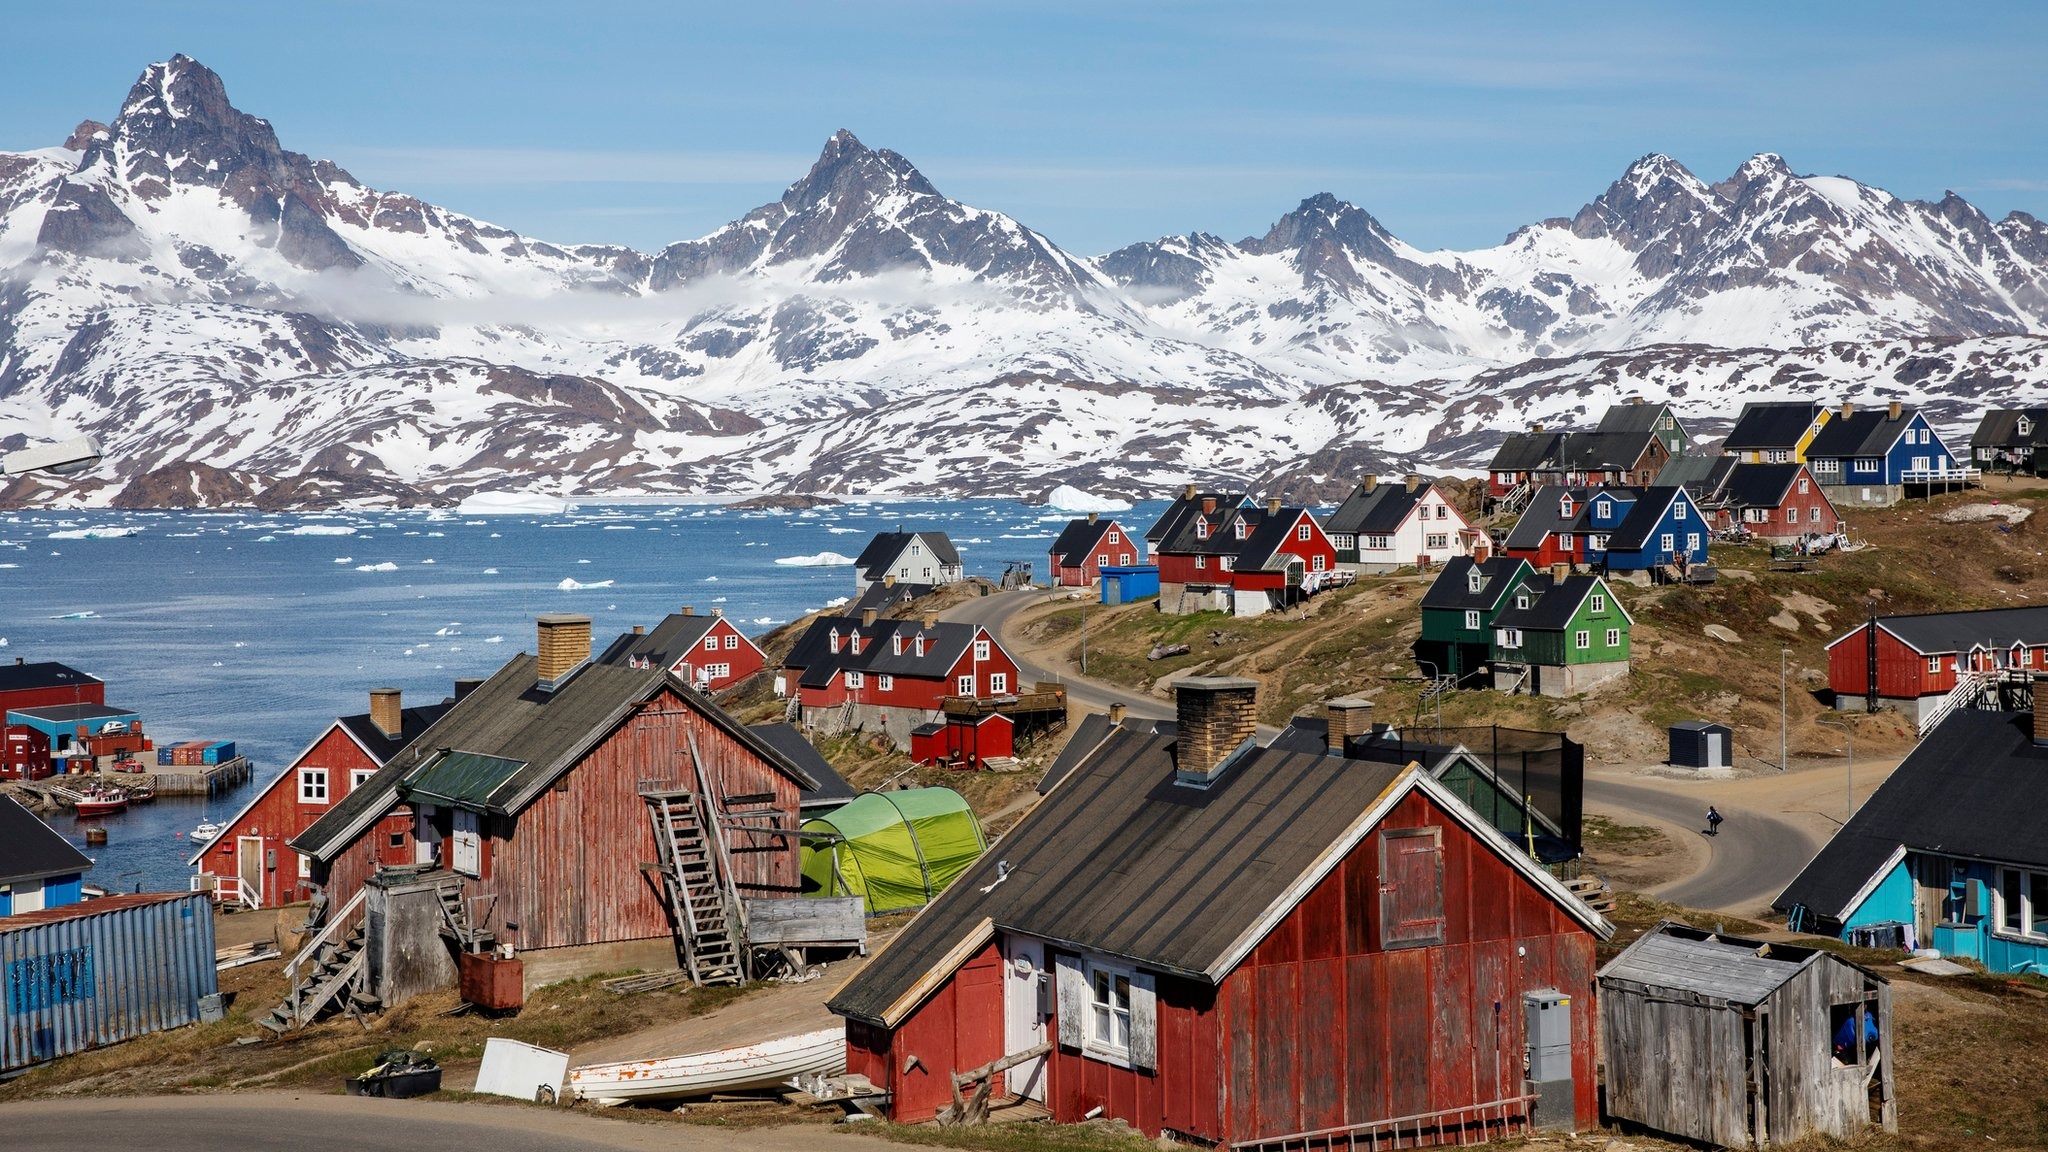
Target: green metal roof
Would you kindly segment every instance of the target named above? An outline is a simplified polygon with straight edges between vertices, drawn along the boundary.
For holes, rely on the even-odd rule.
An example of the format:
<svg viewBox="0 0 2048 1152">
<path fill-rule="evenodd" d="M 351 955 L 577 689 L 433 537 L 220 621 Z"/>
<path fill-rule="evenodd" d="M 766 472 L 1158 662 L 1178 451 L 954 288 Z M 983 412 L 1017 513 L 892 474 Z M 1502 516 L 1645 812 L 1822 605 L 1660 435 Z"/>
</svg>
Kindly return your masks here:
<svg viewBox="0 0 2048 1152">
<path fill-rule="evenodd" d="M 409 801 L 416 800 L 483 811 L 491 807 L 494 795 L 517 773 L 528 766 L 524 761 L 462 751 L 444 750 L 435 754 L 411 773 L 400 785 L 401 796 Z"/>
</svg>

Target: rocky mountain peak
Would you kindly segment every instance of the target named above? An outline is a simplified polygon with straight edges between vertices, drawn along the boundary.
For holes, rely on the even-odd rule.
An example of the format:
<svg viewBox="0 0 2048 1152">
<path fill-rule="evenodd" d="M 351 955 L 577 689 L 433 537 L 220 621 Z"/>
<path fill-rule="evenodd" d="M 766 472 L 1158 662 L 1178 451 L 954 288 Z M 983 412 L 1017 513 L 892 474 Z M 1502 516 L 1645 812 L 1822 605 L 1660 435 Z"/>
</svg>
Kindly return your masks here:
<svg viewBox="0 0 2048 1152">
<path fill-rule="evenodd" d="M 903 156 L 890 150 L 873 150 L 862 144 L 852 132 L 841 128 L 827 142 L 809 172 L 786 191 L 782 202 L 793 212 L 827 203 L 855 202 L 869 205 L 894 193 L 939 196 L 937 189 Z"/>
<path fill-rule="evenodd" d="M 1771 199 L 1797 179 L 1781 155 L 1773 152 L 1761 152 L 1748 159 L 1727 179 L 1711 186 L 1715 195 L 1728 202 L 1759 201 Z"/>
<path fill-rule="evenodd" d="M 80 122 L 62 146 L 68 151 L 82 152 L 92 144 L 94 140 L 107 137 L 110 131 L 108 125 L 94 120 L 88 119 Z"/>
<path fill-rule="evenodd" d="M 1662 276 L 1673 270 L 1680 253 L 1723 220 L 1723 206 L 1715 192 L 1682 164 L 1662 153 L 1653 153 L 1634 161 L 1620 178 L 1570 220 L 1568 226 L 1575 235 L 1586 238 L 1609 237 L 1637 255 L 1637 268 L 1647 276 Z"/>
</svg>

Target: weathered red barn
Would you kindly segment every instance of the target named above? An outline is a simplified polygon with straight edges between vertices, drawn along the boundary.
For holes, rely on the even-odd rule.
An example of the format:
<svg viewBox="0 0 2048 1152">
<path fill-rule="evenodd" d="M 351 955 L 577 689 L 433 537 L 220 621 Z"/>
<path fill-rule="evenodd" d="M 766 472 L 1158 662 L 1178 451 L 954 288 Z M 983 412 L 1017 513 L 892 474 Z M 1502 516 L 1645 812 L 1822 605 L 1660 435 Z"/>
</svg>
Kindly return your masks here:
<svg viewBox="0 0 2048 1152">
<path fill-rule="evenodd" d="M 921 620 L 884 619 L 871 609 L 855 617 L 820 617 L 813 622 L 785 660 L 777 690 L 797 699 L 804 726 L 829 733 L 860 728 L 881 731 L 906 750 L 915 727 L 942 720 L 948 699 L 984 701 L 1014 695 L 1024 690 L 1016 662 L 985 628 L 965 623 L 944 622 L 929 614 Z"/>
<path fill-rule="evenodd" d="M 692 607 L 686 605 L 677 613 L 667 616 L 651 630 L 639 629 L 617 638 L 598 659 L 598 663 L 666 666 L 686 683 L 709 692 L 720 692 L 759 673 L 766 662 L 765 653 L 717 609 L 709 615 L 697 615 Z"/>
<path fill-rule="evenodd" d="M 889 1091 L 896 1120 L 922 1120 L 952 1100 L 953 1075 L 1014 1056 L 996 1094 L 1038 1100 L 1062 1123 L 1102 1115 L 1201 1144 L 1319 1147 L 1393 1132 L 1418 1143 L 1459 1142 L 1554 1124 L 1588 1127 L 1596 1121 L 1594 947 L 1609 925 L 1421 769 L 1247 745 L 1255 730 L 1254 681 L 1200 678 L 1178 684 L 1178 723 L 1170 735 L 1128 719 L 1092 751 L 1002 841 L 848 982 L 829 1005 L 847 1021 L 848 1067 Z M 1531 1088 L 1525 1081 L 1525 1008 L 1541 1003 L 1569 1014 L 1556 1059 L 1570 1074 Z"/>
<path fill-rule="evenodd" d="M 1098 513 L 1089 513 L 1086 517 L 1068 522 L 1050 549 L 1048 579 L 1054 587 L 1085 587 L 1097 582 L 1102 567 L 1133 565 L 1144 563 L 1143 549 L 1115 519 L 1103 520 Z"/>
<path fill-rule="evenodd" d="M 640 866 L 664 859 L 650 814 L 650 798 L 688 792 L 734 818 L 711 826 L 739 897 L 795 896 L 801 889 L 795 836 L 801 791 L 819 782 L 665 667 L 592 662 L 588 616 L 541 616 L 539 657 L 519 654 L 290 843 L 312 859 L 313 880 L 326 886 L 331 906 L 345 905 L 395 850 L 412 849 L 409 863 L 439 869 L 461 896 L 472 930 L 524 953 L 530 982 L 536 965 L 672 960 L 672 922 L 660 879 Z M 408 811 L 412 827 L 402 836 L 391 824 Z"/>
<path fill-rule="evenodd" d="M 1838 710 L 1864 710 L 1868 703 L 1875 669 L 1875 694 L 1880 704 L 1892 706 L 1916 719 L 1939 704 L 1964 679 L 1985 679 L 2006 672 L 2048 671 L 2048 605 L 1971 611 L 1875 617 L 1828 644 L 1829 682 Z"/>
<path fill-rule="evenodd" d="M 314 890 L 311 860 L 289 848 L 287 843 L 361 785 L 450 708 L 452 699 L 421 707 L 404 708 L 399 689 L 385 688 L 369 692 L 369 713 L 339 717 L 277 776 L 228 820 L 220 834 L 194 851 L 188 861 L 220 901 L 252 909 L 306 900 Z M 408 850 L 390 851 L 387 842 L 387 863 L 410 863 Z M 392 830 L 410 836 L 409 818 Z M 458 681 L 458 696 L 476 682 Z"/>
</svg>

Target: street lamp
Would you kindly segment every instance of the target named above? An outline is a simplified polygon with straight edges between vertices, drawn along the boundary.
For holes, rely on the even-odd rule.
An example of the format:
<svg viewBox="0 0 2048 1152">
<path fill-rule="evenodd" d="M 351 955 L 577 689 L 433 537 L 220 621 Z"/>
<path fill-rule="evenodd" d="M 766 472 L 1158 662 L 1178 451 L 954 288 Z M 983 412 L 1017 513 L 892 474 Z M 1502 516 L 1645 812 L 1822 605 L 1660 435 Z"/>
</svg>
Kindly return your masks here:
<svg viewBox="0 0 2048 1152">
<path fill-rule="evenodd" d="M 1815 722 L 1842 729 L 1845 733 L 1847 758 L 1847 787 L 1845 824 L 1853 817 L 1854 809 L 1853 780 L 1853 727 L 1846 718 L 1835 721 L 1819 718 Z"/>
<path fill-rule="evenodd" d="M 9 476 L 37 472 L 59 475 L 68 475 L 89 469 L 101 459 L 102 451 L 96 439 L 88 435 L 78 437 L 62 443 L 35 446 L 17 450 L 0 457 L 0 473 Z"/>
</svg>

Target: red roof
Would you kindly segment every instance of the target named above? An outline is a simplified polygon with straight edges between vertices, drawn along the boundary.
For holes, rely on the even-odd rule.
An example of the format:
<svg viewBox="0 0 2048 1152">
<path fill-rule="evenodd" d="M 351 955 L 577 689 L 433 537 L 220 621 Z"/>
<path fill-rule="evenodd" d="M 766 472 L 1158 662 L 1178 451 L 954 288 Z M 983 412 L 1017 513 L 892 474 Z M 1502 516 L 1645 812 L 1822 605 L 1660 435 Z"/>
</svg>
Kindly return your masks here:
<svg viewBox="0 0 2048 1152">
<path fill-rule="evenodd" d="M 144 893 L 140 894 L 120 894 L 87 900 L 77 904 L 26 912 L 0 917 L 0 933 L 53 922 L 111 913 L 130 908 L 191 898 L 189 893 Z"/>
</svg>

